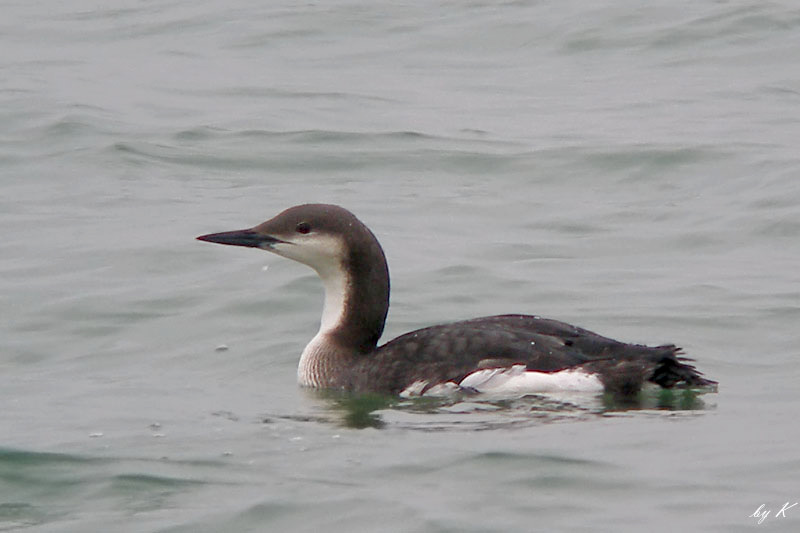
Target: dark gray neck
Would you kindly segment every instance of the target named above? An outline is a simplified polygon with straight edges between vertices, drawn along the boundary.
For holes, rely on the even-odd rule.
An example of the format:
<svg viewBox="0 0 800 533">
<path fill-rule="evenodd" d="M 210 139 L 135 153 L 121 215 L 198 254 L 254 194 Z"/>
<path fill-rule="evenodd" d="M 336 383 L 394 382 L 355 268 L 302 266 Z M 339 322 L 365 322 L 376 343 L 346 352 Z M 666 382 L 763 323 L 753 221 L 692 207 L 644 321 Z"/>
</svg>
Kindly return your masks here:
<svg viewBox="0 0 800 533">
<path fill-rule="evenodd" d="M 358 354 L 367 354 L 375 350 L 383 331 L 389 306 L 390 285 L 388 268 L 383 251 L 372 233 L 367 229 L 367 234 L 357 245 L 349 248 L 343 266 L 346 275 L 344 299 L 344 310 L 339 320 L 330 333 L 332 339 L 343 347 Z"/>
</svg>

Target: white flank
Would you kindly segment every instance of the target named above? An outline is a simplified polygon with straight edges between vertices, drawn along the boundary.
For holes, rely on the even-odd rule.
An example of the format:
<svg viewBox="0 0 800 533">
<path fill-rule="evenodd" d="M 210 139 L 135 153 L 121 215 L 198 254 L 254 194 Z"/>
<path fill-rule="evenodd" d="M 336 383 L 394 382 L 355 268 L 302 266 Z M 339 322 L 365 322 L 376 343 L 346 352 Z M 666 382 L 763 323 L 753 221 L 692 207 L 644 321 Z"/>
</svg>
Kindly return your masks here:
<svg viewBox="0 0 800 533">
<path fill-rule="evenodd" d="M 400 397 L 404 398 L 417 397 L 421 396 L 424 388 L 429 382 L 425 380 L 419 380 L 414 382 L 403 390 L 400 394 Z"/>
<path fill-rule="evenodd" d="M 436 384 L 426 391 L 425 390 L 424 396 L 441 397 L 446 397 L 451 396 L 457 392 L 461 388 L 454 382 L 450 381 Z"/>
<path fill-rule="evenodd" d="M 530 394 L 565 392 L 586 392 L 595 393 L 603 391 L 603 385 L 596 376 L 579 370 L 571 369 L 555 372 L 546 372 L 530 371 L 523 365 L 516 365 L 511 367 L 484 369 L 469 374 L 458 384 L 452 381 L 439 383 L 424 391 L 429 382 L 425 380 L 415 381 L 400 393 L 401 397 L 406 398 L 424 396 L 432 396 L 436 397 L 449 396 L 461 389 L 469 389 L 479 393 L 493 396 L 514 397 Z"/>
<path fill-rule="evenodd" d="M 551 372 L 530 371 L 523 365 L 515 365 L 509 368 L 499 368 L 479 370 L 465 377 L 458 385 L 463 388 L 470 388 L 482 393 L 513 395 L 569 391 L 578 392 L 600 392 L 604 387 L 596 375 L 573 369 Z"/>
</svg>

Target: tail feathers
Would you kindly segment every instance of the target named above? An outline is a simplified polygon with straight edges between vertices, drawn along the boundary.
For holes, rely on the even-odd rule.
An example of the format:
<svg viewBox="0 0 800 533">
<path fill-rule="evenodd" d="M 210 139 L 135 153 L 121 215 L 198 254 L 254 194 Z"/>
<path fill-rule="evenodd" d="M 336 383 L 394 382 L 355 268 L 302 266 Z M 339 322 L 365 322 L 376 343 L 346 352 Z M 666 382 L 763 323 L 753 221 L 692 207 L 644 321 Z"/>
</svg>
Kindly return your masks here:
<svg viewBox="0 0 800 533">
<path fill-rule="evenodd" d="M 653 382 L 664 388 L 680 387 L 685 388 L 707 388 L 716 393 L 718 382 L 705 378 L 691 363 L 694 360 L 679 356 L 683 352 L 673 344 L 655 347 L 636 346 L 636 353 L 627 358 L 613 360 L 609 359 L 593 361 L 580 366 L 589 371 L 597 373 L 606 391 L 620 397 L 631 397 L 637 394 L 646 382 Z"/>
<path fill-rule="evenodd" d="M 681 387 L 686 388 L 709 388 L 716 391 L 718 382 L 705 378 L 702 373 L 695 368 L 690 362 L 694 362 L 693 359 L 680 356 L 682 353 L 681 349 L 674 346 L 661 346 L 660 348 L 669 350 L 669 353 L 662 357 L 658 362 L 649 380 L 665 388 Z"/>
</svg>

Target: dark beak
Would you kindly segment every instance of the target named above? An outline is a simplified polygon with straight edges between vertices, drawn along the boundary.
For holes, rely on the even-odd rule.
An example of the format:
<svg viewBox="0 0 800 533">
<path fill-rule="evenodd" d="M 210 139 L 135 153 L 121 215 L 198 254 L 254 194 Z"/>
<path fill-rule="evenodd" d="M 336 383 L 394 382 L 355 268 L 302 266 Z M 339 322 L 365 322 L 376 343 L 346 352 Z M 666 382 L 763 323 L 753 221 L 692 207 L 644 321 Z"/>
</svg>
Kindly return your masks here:
<svg viewBox="0 0 800 533">
<path fill-rule="evenodd" d="M 267 235 L 261 234 L 251 229 L 245 229 L 204 235 L 197 237 L 197 240 L 221 244 L 249 247 L 264 248 L 268 248 L 274 244 L 284 242 L 279 239 Z"/>
</svg>

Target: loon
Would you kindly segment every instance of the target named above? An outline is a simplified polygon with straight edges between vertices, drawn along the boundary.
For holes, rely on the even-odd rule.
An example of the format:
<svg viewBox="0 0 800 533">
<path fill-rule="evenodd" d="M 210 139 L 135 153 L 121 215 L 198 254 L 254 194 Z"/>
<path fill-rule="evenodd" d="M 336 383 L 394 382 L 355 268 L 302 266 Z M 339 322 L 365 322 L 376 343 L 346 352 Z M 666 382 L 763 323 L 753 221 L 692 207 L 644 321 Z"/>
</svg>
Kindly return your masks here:
<svg viewBox="0 0 800 533">
<path fill-rule="evenodd" d="M 491 316 L 432 326 L 406 333 L 378 347 L 389 307 L 389 273 L 384 253 L 375 235 L 351 212 L 337 205 L 305 204 L 286 209 L 273 218 L 252 228 L 198 236 L 198 240 L 221 244 L 259 248 L 310 266 L 321 277 L 325 293 L 320 329 L 301 353 L 297 382 L 306 387 L 389 394 L 403 397 L 448 395 L 457 392 L 515 395 L 563 391 L 606 392 L 628 396 L 637 393 L 647 381 L 665 388 L 677 387 L 716 389 L 717 382 L 704 378 L 675 345 L 647 346 L 620 342 L 563 322 L 532 315 L 515 314 Z"/>
</svg>

